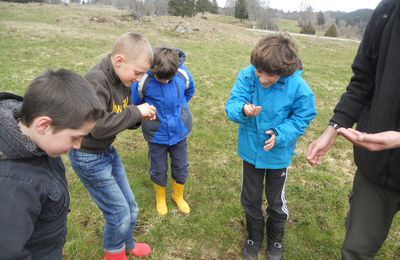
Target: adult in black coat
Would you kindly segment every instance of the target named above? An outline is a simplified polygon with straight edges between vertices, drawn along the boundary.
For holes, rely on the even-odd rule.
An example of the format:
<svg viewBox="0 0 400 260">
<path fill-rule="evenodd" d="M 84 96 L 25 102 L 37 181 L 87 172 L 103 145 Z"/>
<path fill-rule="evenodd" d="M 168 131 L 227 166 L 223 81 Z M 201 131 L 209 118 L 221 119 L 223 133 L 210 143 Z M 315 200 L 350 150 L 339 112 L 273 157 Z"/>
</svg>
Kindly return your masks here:
<svg viewBox="0 0 400 260">
<path fill-rule="evenodd" d="M 346 220 L 346 235 L 342 250 L 342 259 L 372 259 L 375 255 L 387 237 L 393 218 L 399 209 L 400 201 L 400 147 L 400 76 L 400 0 L 383 0 L 376 8 L 370 20 L 352 66 L 353 74 L 345 93 L 341 97 L 334 110 L 334 114 L 323 134 L 308 147 L 307 158 L 310 164 L 315 165 L 321 163 L 323 157 L 333 145 L 336 137 L 340 134 L 354 144 L 354 157 L 357 167 L 350 199 L 350 207 Z M 354 124 L 358 124 L 356 129 L 351 129 Z"/>
</svg>

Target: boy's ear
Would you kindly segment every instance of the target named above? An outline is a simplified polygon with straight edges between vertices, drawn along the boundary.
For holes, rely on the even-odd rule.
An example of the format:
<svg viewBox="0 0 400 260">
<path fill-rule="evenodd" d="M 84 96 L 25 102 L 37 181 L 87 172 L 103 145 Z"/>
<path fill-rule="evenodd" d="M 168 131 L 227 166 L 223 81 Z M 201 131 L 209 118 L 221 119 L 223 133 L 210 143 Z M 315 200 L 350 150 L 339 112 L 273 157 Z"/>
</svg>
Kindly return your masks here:
<svg viewBox="0 0 400 260">
<path fill-rule="evenodd" d="M 34 126 L 37 132 L 41 135 L 45 134 L 49 129 L 50 131 L 53 122 L 51 118 L 47 116 L 40 116 L 34 121 L 35 125 Z"/>
<path fill-rule="evenodd" d="M 125 61 L 125 57 L 122 55 L 118 54 L 113 57 L 114 61 L 114 63 L 118 68 L 122 66 L 123 65 Z"/>
</svg>

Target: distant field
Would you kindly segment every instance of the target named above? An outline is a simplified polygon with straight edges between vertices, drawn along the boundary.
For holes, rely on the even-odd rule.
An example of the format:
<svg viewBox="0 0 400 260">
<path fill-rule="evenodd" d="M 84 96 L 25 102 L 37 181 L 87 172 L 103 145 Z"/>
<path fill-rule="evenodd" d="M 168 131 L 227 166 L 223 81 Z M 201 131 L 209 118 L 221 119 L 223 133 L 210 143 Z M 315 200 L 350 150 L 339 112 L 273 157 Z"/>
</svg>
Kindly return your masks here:
<svg viewBox="0 0 400 260">
<path fill-rule="evenodd" d="M 273 22 L 278 25 L 280 31 L 284 31 L 291 32 L 299 33 L 300 31 L 300 26 L 299 28 L 298 23 L 296 20 L 292 20 L 279 18 L 273 18 Z"/>
<path fill-rule="evenodd" d="M 166 217 L 156 216 L 153 187 L 148 175 L 147 146 L 139 130 L 123 132 L 116 140 L 115 145 L 125 164 L 129 181 L 137 199 L 140 209 L 135 235 L 138 241 L 145 241 L 154 247 L 151 259 L 238 259 L 246 237 L 244 216 L 240 204 L 241 176 L 241 162 L 236 154 L 237 126 L 226 119 L 224 110 L 225 102 L 238 71 L 249 64 L 249 54 L 256 43 L 265 33 L 246 30 L 228 17 L 210 15 L 204 20 L 200 16 L 192 18 L 168 17 L 146 17 L 141 21 L 132 21 L 126 18 L 126 11 L 105 7 L 69 5 L 21 4 L 0 2 L 0 90 L 22 94 L 30 81 L 45 69 L 64 67 L 83 74 L 109 52 L 111 45 L 118 36 L 127 31 L 137 31 L 146 35 L 153 45 L 172 45 L 180 48 L 187 53 L 187 66 L 193 74 L 196 85 L 196 92 L 190 106 L 194 119 L 194 127 L 188 140 L 189 148 L 190 173 L 186 187 L 186 198 L 193 210 L 188 217 L 179 214 L 172 202 L 168 200 L 169 212 Z M 306 146 L 322 132 L 340 95 L 344 90 L 351 75 L 350 67 L 359 43 L 293 36 L 297 42 L 304 67 L 304 77 L 315 93 L 318 113 L 305 136 L 300 138 L 289 174 L 286 193 L 290 214 L 285 235 L 285 259 L 339 259 L 342 240 L 344 236 L 344 219 L 348 208 L 347 196 L 351 188 L 354 169 L 351 146 L 340 138 L 321 166 L 312 169 L 305 161 Z M 71 211 L 68 222 L 69 233 L 64 252 L 64 259 L 102 259 L 103 218 L 81 183 L 71 169 L 65 156 L 71 200 Z M 400 222 L 397 216 L 387 240 L 377 259 L 400 259 Z M 291 32 L 295 31 L 295 23 L 279 20 L 279 28 Z M 189 33 L 181 34 L 174 30 L 179 25 L 189 29 Z"/>
</svg>

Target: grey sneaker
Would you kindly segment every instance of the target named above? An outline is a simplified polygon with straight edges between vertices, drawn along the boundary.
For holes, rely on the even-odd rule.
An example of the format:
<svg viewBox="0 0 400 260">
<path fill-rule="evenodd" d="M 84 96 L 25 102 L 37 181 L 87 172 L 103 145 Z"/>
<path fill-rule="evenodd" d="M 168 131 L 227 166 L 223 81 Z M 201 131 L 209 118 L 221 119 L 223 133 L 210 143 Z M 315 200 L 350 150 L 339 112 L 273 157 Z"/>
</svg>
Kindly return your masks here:
<svg viewBox="0 0 400 260">
<path fill-rule="evenodd" d="M 248 239 L 245 244 L 243 249 L 242 254 L 243 258 L 247 260 L 255 260 L 258 255 L 261 245 L 256 245 L 253 240 Z"/>
<path fill-rule="evenodd" d="M 283 251 L 283 247 L 281 243 L 275 242 L 273 243 L 268 243 L 267 254 L 267 259 L 270 260 L 281 260 L 282 258 Z"/>
</svg>

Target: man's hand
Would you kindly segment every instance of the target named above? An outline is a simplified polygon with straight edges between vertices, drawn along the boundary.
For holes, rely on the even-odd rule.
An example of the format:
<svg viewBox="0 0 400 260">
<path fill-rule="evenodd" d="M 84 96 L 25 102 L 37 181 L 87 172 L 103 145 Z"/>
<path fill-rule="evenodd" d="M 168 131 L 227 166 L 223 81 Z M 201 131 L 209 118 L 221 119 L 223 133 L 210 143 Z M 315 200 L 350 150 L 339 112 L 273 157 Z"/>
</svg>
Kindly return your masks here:
<svg viewBox="0 0 400 260">
<path fill-rule="evenodd" d="M 323 157 L 333 145 L 336 138 L 338 134 L 336 128 L 335 130 L 332 126 L 328 126 L 320 137 L 316 140 L 310 144 L 307 150 L 307 158 L 308 162 L 312 165 L 316 165 L 321 163 Z"/>
<path fill-rule="evenodd" d="M 142 104 L 137 106 L 144 120 L 155 120 L 156 118 L 156 108 L 154 106 L 147 104 L 149 103 L 144 103 Z"/>
<path fill-rule="evenodd" d="M 243 105 L 243 110 L 246 116 L 250 117 L 251 116 L 256 116 L 261 112 L 262 108 L 261 106 L 254 106 L 254 105 L 250 103 Z"/>
<path fill-rule="evenodd" d="M 339 134 L 348 140 L 355 145 L 362 147 L 370 151 L 381 151 L 387 149 L 400 148 L 400 132 L 394 131 L 387 131 L 373 134 L 369 134 L 361 132 L 351 128 L 340 128 L 338 131 Z"/>
</svg>

